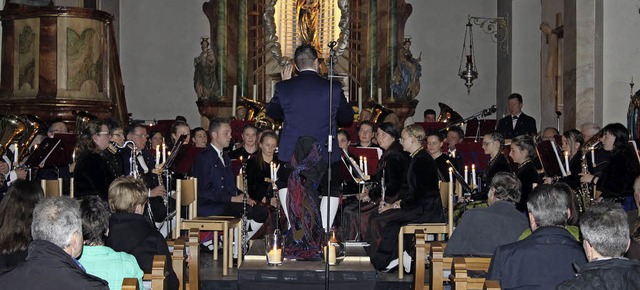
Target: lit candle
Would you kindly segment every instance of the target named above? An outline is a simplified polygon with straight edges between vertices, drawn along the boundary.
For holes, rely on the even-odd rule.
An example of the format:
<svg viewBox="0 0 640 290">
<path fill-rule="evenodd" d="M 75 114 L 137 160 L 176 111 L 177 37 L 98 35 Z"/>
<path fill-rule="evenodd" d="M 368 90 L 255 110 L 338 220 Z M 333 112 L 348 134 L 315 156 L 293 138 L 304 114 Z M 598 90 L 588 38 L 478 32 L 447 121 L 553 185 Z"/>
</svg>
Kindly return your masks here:
<svg viewBox="0 0 640 290">
<path fill-rule="evenodd" d="M 273 79 L 271 82 L 271 98 L 269 99 L 273 98 L 273 97 L 275 94 L 275 82 Z"/>
<path fill-rule="evenodd" d="M 569 152 L 565 151 L 564 154 L 565 165 L 567 174 L 568 175 L 570 174 L 569 159 Z"/>
<path fill-rule="evenodd" d="M 156 145 L 156 152 L 155 156 L 156 162 L 155 161 L 156 166 L 158 166 L 160 162 L 160 145 Z"/>
<path fill-rule="evenodd" d="M 329 242 L 328 247 L 329 250 L 328 251 L 329 259 L 328 257 L 329 263 L 329 265 L 336 265 L 336 247 L 332 245 L 331 246 L 331 242 Z M 324 246 L 323 251 L 325 259 L 326 258 L 327 248 L 327 246 Z"/>
<path fill-rule="evenodd" d="M 269 251 L 268 254 L 269 263 L 272 264 L 278 264 L 282 263 L 282 249 L 280 249 L 275 247 Z"/>
<path fill-rule="evenodd" d="M 448 170 L 449 172 L 449 193 L 450 197 L 449 198 L 451 199 L 453 195 L 454 182 L 453 181 L 453 170 L 450 166 Z"/>
<path fill-rule="evenodd" d="M 166 145 L 163 141 L 162 146 L 162 163 L 165 163 L 166 161 Z"/>
<path fill-rule="evenodd" d="M 253 84 L 253 100 L 256 101 L 257 99 L 257 85 L 255 84 Z"/>
<path fill-rule="evenodd" d="M 361 171 L 363 171 L 363 158 L 361 155 L 359 158 L 359 166 Z"/>
<path fill-rule="evenodd" d="M 469 184 L 468 179 L 468 167 L 469 166 L 465 165 L 464 170 L 464 179 L 466 184 Z"/>
<path fill-rule="evenodd" d="M 19 154 L 18 149 L 18 145 L 19 144 L 15 143 L 14 142 L 13 147 L 14 161 L 13 159 L 14 164 L 18 164 L 18 156 Z"/>
<path fill-rule="evenodd" d="M 591 147 L 591 152 L 592 166 L 594 167 L 596 166 L 594 148 L 595 147 Z"/>
<path fill-rule="evenodd" d="M 234 85 L 233 88 L 232 108 L 232 116 L 236 117 L 237 97 L 237 85 Z"/>
<path fill-rule="evenodd" d="M 76 151 L 74 150 L 72 154 L 72 162 L 75 162 L 76 158 Z"/>
<path fill-rule="evenodd" d="M 270 167 L 270 178 L 272 181 L 276 178 L 274 178 L 275 172 L 274 172 L 275 170 L 273 161 L 272 163 L 271 161 L 269 165 Z"/>
<path fill-rule="evenodd" d="M 472 164 L 472 185 L 476 185 L 476 171 L 475 164 Z"/>
<path fill-rule="evenodd" d="M 378 88 L 378 103 L 382 105 L 382 89 L 380 88 Z"/>
<path fill-rule="evenodd" d="M 359 114 L 362 114 L 362 87 L 359 87 L 358 90 L 358 110 Z"/>
<path fill-rule="evenodd" d="M 363 164 L 364 166 L 364 175 L 367 176 L 368 174 L 368 164 L 367 157 L 364 157 L 363 161 L 364 160 Z"/>
</svg>

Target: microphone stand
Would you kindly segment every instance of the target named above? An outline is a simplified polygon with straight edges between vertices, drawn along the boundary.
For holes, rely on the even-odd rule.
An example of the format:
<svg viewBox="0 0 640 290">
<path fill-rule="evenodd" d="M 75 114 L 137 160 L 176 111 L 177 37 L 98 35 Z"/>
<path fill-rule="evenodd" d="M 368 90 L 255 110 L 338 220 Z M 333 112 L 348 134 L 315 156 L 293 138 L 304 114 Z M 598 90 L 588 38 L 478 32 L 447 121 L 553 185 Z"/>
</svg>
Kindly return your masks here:
<svg viewBox="0 0 640 290">
<path fill-rule="evenodd" d="M 328 164 L 327 175 L 328 179 L 327 184 L 327 210 L 325 236 L 326 240 L 325 245 L 327 249 L 324 254 L 325 262 L 325 290 L 329 290 L 329 244 L 331 207 L 330 208 L 331 201 L 330 197 L 332 176 L 331 177 L 332 170 L 331 166 L 332 160 L 332 149 L 333 137 L 332 133 L 333 123 L 332 117 L 333 101 L 333 82 L 334 72 L 335 52 L 334 48 L 338 42 L 332 41 L 327 45 L 330 49 L 330 54 L 328 70 L 329 86 L 329 101 L 328 120 L 329 133 L 327 137 L 328 151 Z"/>
</svg>

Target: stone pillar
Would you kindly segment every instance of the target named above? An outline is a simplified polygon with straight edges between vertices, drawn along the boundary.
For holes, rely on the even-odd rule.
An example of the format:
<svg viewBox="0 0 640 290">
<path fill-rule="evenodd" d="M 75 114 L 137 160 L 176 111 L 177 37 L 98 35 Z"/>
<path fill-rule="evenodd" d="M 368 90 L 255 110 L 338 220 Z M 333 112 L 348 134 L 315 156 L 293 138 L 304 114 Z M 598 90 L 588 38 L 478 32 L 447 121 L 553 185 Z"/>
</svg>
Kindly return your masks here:
<svg viewBox="0 0 640 290">
<path fill-rule="evenodd" d="M 497 73 L 496 96 L 496 109 L 497 107 L 496 118 L 499 120 L 503 115 L 508 113 L 507 106 L 507 98 L 512 92 L 512 59 L 511 55 L 512 43 L 512 29 L 509 29 L 509 32 L 507 36 L 508 48 L 507 52 L 502 50 L 496 44 L 497 64 Z M 498 0 L 497 5 L 497 16 L 507 18 L 511 27 L 512 19 L 512 0 Z"/>
<path fill-rule="evenodd" d="M 368 39 L 368 51 L 367 53 L 368 59 L 367 63 L 368 67 L 368 75 L 369 97 L 375 100 L 377 97 L 377 76 L 378 64 L 377 66 L 378 58 L 377 48 L 378 28 L 378 20 L 377 22 L 378 15 L 377 10 L 378 0 L 369 0 Z"/>
</svg>

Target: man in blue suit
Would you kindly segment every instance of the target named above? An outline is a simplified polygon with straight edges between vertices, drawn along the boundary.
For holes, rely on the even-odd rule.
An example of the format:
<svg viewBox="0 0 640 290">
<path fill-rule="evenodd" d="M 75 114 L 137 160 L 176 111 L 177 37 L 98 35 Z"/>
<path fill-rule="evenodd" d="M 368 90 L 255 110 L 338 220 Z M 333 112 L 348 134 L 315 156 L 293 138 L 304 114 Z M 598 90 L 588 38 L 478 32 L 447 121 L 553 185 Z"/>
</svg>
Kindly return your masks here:
<svg viewBox="0 0 640 290">
<path fill-rule="evenodd" d="M 337 128 L 341 125 L 347 125 L 353 121 L 354 111 L 348 103 L 342 90 L 341 82 L 333 82 L 333 88 L 330 92 L 330 81 L 319 75 L 319 62 L 316 50 L 311 45 L 303 44 L 296 49 L 294 56 L 295 66 L 299 72 L 296 77 L 283 76 L 283 81 L 276 84 L 274 95 L 267 107 L 267 115 L 277 120 L 284 120 L 283 128 L 280 136 L 279 151 L 278 157 L 283 163 L 278 173 L 279 187 L 286 187 L 286 182 L 291 171 L 290 163 L 297 140 L 303 136 L 311 136 L 326 147 L 329 134 L 336 136 Z M 324 161 L 330 164 L 337 163 L 332 169 L 332 177 L 331 196 L 337 196 L 339 186 L 339 169 L 337 165 L 341 155 L 336 141 L 332 141 L 332 159 L 329 161 L 326 148 L 322 157 Z M 327 178 L 326 173 L 320 186 L 326 188 Z M 329 132 L 329 121 L 331 117 L 332 127 Z M 325 210 L 327 206 L 321 206 L 321 210 Z M 328 190 L 323 188 L 324 196 Z M 335 202 L 337 211 L 337 197 L 335 197 Z"/>
<path fill-rule="evenodd" d="M 223 148 L 228 147 L 231 140 L 231 127 L 227 120 L 219 119 L 214 119 L 210 121 L 209 132 L 211 139 L 210 145 L 195 158 L 192 170 L 192 175 L 198 179 L 198 216 L 233 216 L 240 217 L 243 213 L 243 194 L 238 192 L 235 182 L 235 177 L 232 171 L 230 157 L 225 153 L 223 153 Z M 257 203 L 249 197 L 247 203 L 247 218 L 262 224 L 266 219 L 267 213 L 260 207 L 252 207 Z"/>
<path fill-rule="evenodd" d="M 522 112 L 522 96 L 517 93 L 513 93 L 508 98 L 508 108 L 510 115 L 506 116 L 499 120 L 496 130 L 503 134 L 506 139 L 511 139 L 517 136 L 524 135 L 529 135 L 537 133 L 536 120 L 532 117 L 527 115 Z"/>
</svg>

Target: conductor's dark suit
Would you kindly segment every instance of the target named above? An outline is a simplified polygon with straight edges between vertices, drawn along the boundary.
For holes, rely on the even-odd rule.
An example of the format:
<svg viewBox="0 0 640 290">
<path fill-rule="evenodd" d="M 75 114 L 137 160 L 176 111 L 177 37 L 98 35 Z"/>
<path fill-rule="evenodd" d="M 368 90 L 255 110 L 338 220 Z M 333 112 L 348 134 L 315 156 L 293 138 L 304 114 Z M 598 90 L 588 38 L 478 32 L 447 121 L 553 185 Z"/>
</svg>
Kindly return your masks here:
<svg viewBox="0 0 640 290">
<path fill-rule="evenodd" d="M 506 139 L 511 139 L 517 136 L 528 134 L 533 134 L 537 132 L 536 124 L 536 120 L 534 118 L 523 113 L 521 113 L 517 118 L 516 124 L 514 129 L 513 122 L 514 116 L 506 116 L 499 120 L 496 130 L 503 134 Z"/>
<path fill-rule="evenodd" d="M 319 75 L 314 71 L 304 70 L 291 79 L 280 82 L 275 85 L 274 95 L 267 107 L 267 115 L 277 120 L 284 120 L 284 122 L 279 144 L 279 159 L 284 162 L 290 162 L 298 138 L 302 136 L 312 136 L 321 144 L 326 144 L 329 133 L 329 92 L 330 82 Z M 342 90 L 341 82 L 333 82 L 333 99 L 331 115 L 333 120 L 339 123 L 333 123 L 331 133 L 335 136 L 339 125 L 348 124 L 353 121 L 353 110 L 346 100 Z M 333 149 L 332 162 L 340 161 L 340 156 L 337 141 L 333 141 Z M 327 155 L 323 153 L 323 160 L 327 161 Z"/>
</svg>

